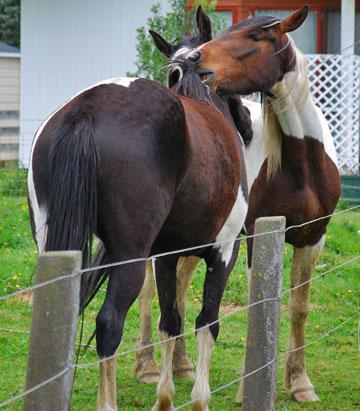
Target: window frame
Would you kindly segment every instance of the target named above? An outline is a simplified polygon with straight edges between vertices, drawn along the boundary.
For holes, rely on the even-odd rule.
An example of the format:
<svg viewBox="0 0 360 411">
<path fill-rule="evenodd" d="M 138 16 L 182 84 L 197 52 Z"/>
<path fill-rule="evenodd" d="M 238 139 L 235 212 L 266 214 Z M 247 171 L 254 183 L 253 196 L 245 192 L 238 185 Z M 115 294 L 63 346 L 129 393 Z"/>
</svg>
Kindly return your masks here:
<svg viewBox="0 0 360 411">
<path fill-rule="evenodd" d="M 225 11 L 231 12 L 232 16 L 232 23 L 233 25 L 237 23 L 238 21 L 238 6 L 221 5 L 217 4 L 215 8 L 215 11 L 220 11 L 227 12 Z"/>
<path fill-rule="evenodd" d="M 317 32 L 316 49 L 316 53 L 324 53 L 324 8 L 320 6 L 315 6 L 311 5 L 307 7 L 309 7 L 309 11 L 316 12 Z M 295 11 L 300 8 L 296 6 L 273 3 L 270 5 L 263 5 L 265 4 L 258 5 L 254 5 L 250 6 L 250 12 L 255 15 L 256 10 L 291 10 Z"/>
</svg>

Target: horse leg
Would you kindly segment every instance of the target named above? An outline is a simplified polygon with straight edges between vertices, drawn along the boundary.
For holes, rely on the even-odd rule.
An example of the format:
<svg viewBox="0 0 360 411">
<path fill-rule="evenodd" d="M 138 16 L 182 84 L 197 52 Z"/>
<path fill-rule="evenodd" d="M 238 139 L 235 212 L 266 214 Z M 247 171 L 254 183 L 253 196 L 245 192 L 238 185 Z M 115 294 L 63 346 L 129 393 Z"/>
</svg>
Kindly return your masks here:
<svg viewBox="0 0 360 411">
<path fill-rule="evenodd" d="M 238 248 L 238 243 L 236 245 L 229 263 L 224 262 L 221 255 L 217 250 L 210 253 L 210 258 L 206 258 L 207 265 L 207 269 L 204 286 L 204 295 L 202 309 L 196 321 L 196 329 L 202 328 L 197 333 L 198 356 L 196 368 L 195 381 L 191 395 L 193 403 L 192 408 L 193 411 L 208 411 L 208 405 L 210 401 L 211 395 L 209 384 L 209 377 L 211 357 L 215 342 L 217 338 L 219 330 L 219 323 L 212 324 L 212 323 L 218 319 L 219 310 L 222 297 L 228 277 L 232 269 L 236 259 Z M 208 328 L 204 326 L 211 324 Z"/>
<path fill-rule="evenodd" d="M 309 379 L 306 372 L 304 350 L 302 348 L 288 354 L 286 369 L 286 387 L 290 388 L 292 399 L 298 402 L 319 400 Z M 291 332 L 289 342 L 289 350 L 293 350 L 303 346 L 305 341 L 305 327 L 309 308 L 310 288 L 310 281 L 308 283 L 298 288 L 291 291 L 289 306 L 291 321 Z M 291 287 L 295 287 L 311 279 L 312 271 L 321 253 L 325 240 L 325 234 L 320 241 L 314 246 L 307 246 L 303 248 L 294 248 L 294 252 L 292 261 L 291 280 Z"/>
<path fill-rule="evenodd" d="M 99 363 L 100 371 L 100 384 L 98 396 L 97 407 L 97 411 L 113 411 L 117 410 L 116 395 L 116 358 L 112 358 Z"/>
<path fill-rule="evenodd" d="M 152 302 L 155 292 L 155 282 L 151 262 L 148 262 L 146 266 L 146 272 L 144 284 L 138 298 L 140 315 L 140 326 L 139 347 L 149 345 L 152 343 L 152 329 L 151 324 L 152 306 Z M 156 364 L 154 357 L 154 346 L 145 348 L 137 352 L 136 357 L 136 362 L 134 372 L 140 383 L 153 383 L 159 381 L 160 371 Z"/>
<path fill-rule="evenodd" d="M 116 399 L 116 358 L 111 358 L 115 353 L 121 341 L 126 314 L 140 292 L 144 280 L 145 270 L 145 262 L 138 262 L 136 263 L 113 267 L 109 276 L 109 281 L 105 300 L 100 310 L 96 319 L 96 331 L 97 351 L 99 356 L 102 361 L 100 364 L 100 382 L 97 406 L 97 411 L 113 411 L 117 410 Z M 113 261 L 125 259 L 121 257 L 110 259 Z"/>
<path fill-rule="evenodd" d="M 167 340 L 179 334 L 180 330 L 180 323 L 181 319 L 176 306 L 176 269 L 178 260 L 177 256 L 157 258 L 155 265 L 156 277 L 156 282 L 158 291 L 160 308 L 161 313 L 159 325 L 159 329 L 160 339 L 164 342 L 161 344 L 162 358 L 162 368 L 159 382 L 157 386 L 157 400 L 152 411 L 167 411 L 174 410 L 172 402 L 175 395 L 175 389 L 172 378 L 172 372 L 173 354 L 175 346 L 175 339 Z"/>
<path fill-rule="evenodd" d="M 195 271 L 199 263 L 200 259 L 197 257 L 187 257 L 185 258 L 180 258 L 177 267 L 177 283 L 176 302 L 179 314 L 181 318 L 181 323 L 180 334 L 183 334 L 184 330 L 185 306 L 186 298 L 186 294 L 192 280 Z M 182 379 L 193 379 L 194 377 L 192 362 L 186 354 L 185 337 L 180 337 L 176 340 L 173 361 L 173 375 Z"/>
</svg>

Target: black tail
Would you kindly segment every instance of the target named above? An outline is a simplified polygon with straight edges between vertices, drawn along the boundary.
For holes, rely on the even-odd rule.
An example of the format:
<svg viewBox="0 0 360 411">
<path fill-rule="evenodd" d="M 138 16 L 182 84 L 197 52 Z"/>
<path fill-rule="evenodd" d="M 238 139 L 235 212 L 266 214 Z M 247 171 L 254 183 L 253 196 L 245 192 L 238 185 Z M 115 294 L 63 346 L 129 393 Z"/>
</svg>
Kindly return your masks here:
<svg viewBox="0 0 360 411">
<path fill-rule="evenodd" d="M 97 149 L 94 141 L 93 124 L 93 116 L 82 109 L 79 113 L 69 115 L 65 120 L 61 131 L 55 140 L 50 153 L 51 172 L 50 177 L 50 190 L 48 198 L 48 204 L 46 250 L 81 250 L 83 254 L 83 267 L 90 266 L 92 241 L 93 235 L 96 231 L 97 211 L 97 179 L 99 164 Z M 98 286 L 105 273 L 101 272 L 89 272 L 82 275 L 80 301 L 82 311 L 98 290 Z M 96 265 L 105 261 L 104 248 L 102 248 L 101 255 L 97 254 L 97 260 L 91 262 Z"/>
<path fill-rule="evenodd" d="M 81 281 L 80 300 L 80 314 L 84 311 L 87 306 L 95 296 L 103 284 L 106 280 L 108 276 L 108 269 L 99 269 L 97 270 L 83 273 Z M 94 259 L 90 265 L 94 267 L 103 265 L 109 263 L 104 245 L 100 242 L 97 249 Z"/>
<path fill-rule="evenodd" d="M 97 186 L 98 156 L 93 134 L 93 119 L 91 115 L 82 111 L 65 119 L 62 129 L 54 142 L 50 152 L 51 173 L 50 178 L 50 189 L 48 203 L 46 250 L 81 250 L 83 254 L 83 265 L 87 264 L 91 255 L 92 234 L 96 231 L 97 209 Z"/>
</svg>

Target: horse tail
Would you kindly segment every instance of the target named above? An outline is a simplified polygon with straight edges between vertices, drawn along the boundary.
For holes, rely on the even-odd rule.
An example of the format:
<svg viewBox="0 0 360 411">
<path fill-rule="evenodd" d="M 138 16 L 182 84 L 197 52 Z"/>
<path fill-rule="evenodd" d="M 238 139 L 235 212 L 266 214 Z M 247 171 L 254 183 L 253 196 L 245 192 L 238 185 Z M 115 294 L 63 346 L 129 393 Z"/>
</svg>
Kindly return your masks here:
<svg viewBox="0 0 360 411">
<path fill-rule="evenodd" d="M 45 251 L 60 250 L 81 250 L 83 254 L 83 267 L 88 265 L 91 259 L 91 249 L 93 235 L 96 231 L 97 211 L 97 179 L 99 163 L 99 159 L 94 137 L 94 119 L 91 113 L 84 107 L 65 116 L 60 132 L 56 136 L 50 149 L 49 158 L 50 165 L 49 188 L 47 201 L 48 207 L 46 225 L 46 240 Z"/>
<path fill-rule="evenodd" d="M 81 281 L 80 298 L 80 306 L 79 310 L 81 314 L 82 313 L 100 289 L 106 280 L 108 276 L 108 270 L 105 268 L 101 268 L 83 273 Z M 101 242 L 99 242 L 95 256 L 92 262 L 91 266 L 96 267 L 104 265 L 110 262 L 109 261 L 104 244 Z"/>
</svg>

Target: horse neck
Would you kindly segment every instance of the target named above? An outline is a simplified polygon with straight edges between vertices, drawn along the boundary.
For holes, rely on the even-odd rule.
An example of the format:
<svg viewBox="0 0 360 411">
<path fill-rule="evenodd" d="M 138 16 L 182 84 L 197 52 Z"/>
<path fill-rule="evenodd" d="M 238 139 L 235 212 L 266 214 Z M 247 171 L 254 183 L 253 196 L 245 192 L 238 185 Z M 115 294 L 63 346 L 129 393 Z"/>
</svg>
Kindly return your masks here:
<svg viewBox="0 0 360 411">
<path fill-rule="evenodd" d="M 302 139 L 306 137 L 310 137 L 323 143 L 324 139 L 319 111 L 312 99 L 309 88 L 307 64 L 304 56 L 295 49 L 297 63 L 294 71 L 289 72 L 285 74 L 283 80 L 275 84 L 271 91 L 275 98 L 271 98 L 271 105 L 284 135 Z"/>
<path fill-rule="evenodd" d="M 309 151 L 312 146 L 321 144 L 322 148 L 315 150 L 318 154 L 316 160 L 321 164 L 325 156 L 324 145 L 324 137 L 325 129 L 323 125 L 324 121 L 322 113 L 316 106 L 311 98 L 307 73 L 307 66 L 305 58 L 297 51 L 297 63 L 294 71 L 285 74 L 283 79 L 277 83 L 271 90 L 272 97 L 266 97 L 264 103 L 265 112 L 264 119 L 265 128 L 264 135 L 264 142 L 268 163 L 267 174 L 269 178 L 275 174 L 280 167 L 287 167 L 288 172 L 293 174 L 299 186 L 304 186 L 308 178 L 310 156 L 314 162 L 314 156 Z"/>
</svg>

